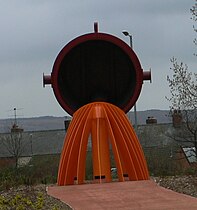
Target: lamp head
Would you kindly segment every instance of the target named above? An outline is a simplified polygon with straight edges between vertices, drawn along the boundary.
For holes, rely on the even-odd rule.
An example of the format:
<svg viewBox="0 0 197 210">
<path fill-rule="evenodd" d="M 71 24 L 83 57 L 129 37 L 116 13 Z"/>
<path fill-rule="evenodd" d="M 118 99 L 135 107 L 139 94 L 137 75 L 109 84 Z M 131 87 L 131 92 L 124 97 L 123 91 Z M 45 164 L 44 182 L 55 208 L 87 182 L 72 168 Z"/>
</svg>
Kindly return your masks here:
<svg viewBox="0 0 197 210">
<path fill-rule="evenodd" d="M 129 33 L 128 32 L 124 30 L 124 31 L 121 32 L 126 36 L 129 36 Z"/>
</svg>

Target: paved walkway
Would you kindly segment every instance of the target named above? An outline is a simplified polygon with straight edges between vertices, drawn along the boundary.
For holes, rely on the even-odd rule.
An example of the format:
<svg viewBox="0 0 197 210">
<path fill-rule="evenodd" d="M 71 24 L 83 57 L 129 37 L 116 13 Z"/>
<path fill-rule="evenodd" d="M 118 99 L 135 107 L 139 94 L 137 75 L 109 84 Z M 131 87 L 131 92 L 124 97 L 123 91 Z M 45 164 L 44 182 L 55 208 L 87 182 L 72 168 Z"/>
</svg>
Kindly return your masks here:
<svg viewBox="0 0 197 210">
<path fill-rule="evenodd" d="M 74 210 L 139 210 L 197 210 L 197 198 L 193 198 L 193 197 L 174 192 L 170 190 L 164 188 L 157 185 L 154 181 L 149 180 L 147 181 L 134 181 L 118 182 L 98 184 L 71 185 L 69 186 L 54 186 L 48 187 L 48 194 L 54 197 L 59 199 L 65 203 L 69 204 Z"/>
</svg>

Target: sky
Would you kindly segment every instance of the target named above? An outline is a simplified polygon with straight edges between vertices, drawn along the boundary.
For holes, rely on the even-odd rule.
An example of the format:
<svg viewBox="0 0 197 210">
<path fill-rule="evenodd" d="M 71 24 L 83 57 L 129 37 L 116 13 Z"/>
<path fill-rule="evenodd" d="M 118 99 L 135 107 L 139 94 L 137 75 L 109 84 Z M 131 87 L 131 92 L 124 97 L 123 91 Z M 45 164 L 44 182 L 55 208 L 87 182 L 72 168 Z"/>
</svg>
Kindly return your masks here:
<svg viewBox="0 0 197 210">
<path fill-rule="evenodd" d="M 164 98 L 169 95 L 169 89 L 166 77 L 172 74 L 170 60 L 173 56 L 177 58 L 179 62 L 183 62 L 187 64 L 190 71 L 197 72 L 196 57 L 192 55 L 196 51 L 193 41 L 196 35 L 193 30 L 194 23 L 191 19 L 190 9 L 195 1 L 193 0 L 139 0 L 57 0 L 22 0 L 18 1 L 12 0 L 0 0 L 0 111 L 0 119 L 9 118 L 14 114 L 13 110 L 17 107 L 17 115 L 24 117 L 53 116 L 65 116 L 67 114 L 58 103 L 53 93 L 53 89 L 49 86 L 43 88 L 42 81 L 43 72 L 50 76 L 55 59 L 62 48 L 73 39 L 83 34 L 93 32 L 93 28 L 94 22 L 98 22 L 100 32 L 108 33 L 118 37 L 128 44 L 130 39 L 122 34 L 122 30 L 126 30 L 133 36 L 133 48 L 139 59 L 142 67 L 144 71 L 151 69 L 152 73 L 152 83 L 144 82 L 141 94 L 137 102 L 137 110 L 161 109 L 164 110 L 169 109 L 169 102 Z"/>
</svg>

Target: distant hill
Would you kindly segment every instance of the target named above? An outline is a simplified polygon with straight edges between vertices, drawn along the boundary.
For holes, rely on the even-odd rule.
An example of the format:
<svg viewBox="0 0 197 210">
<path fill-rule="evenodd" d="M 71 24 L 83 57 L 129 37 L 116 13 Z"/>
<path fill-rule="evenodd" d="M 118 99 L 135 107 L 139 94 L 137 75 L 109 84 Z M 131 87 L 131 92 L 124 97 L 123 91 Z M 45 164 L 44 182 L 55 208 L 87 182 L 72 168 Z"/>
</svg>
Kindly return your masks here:
<svg viewBox="0 0 197 210">
<path fill-rule="evenodd" d="M 34 131 L 47 130 L 64 129 L 64 121 L 70 119 L 68 116 L 64 117 L 42 116 L 44 117 L 24 118 L 18 118 L 17 120 L 17 124 L 25 130 L 23 131 Z M 137 113 L 137 117 L 138 125 L 141 125 L 146 124 L 146 119 L 149 117 L 153 117 L 157 119 L 158 124 L 166 123 L 170 123 L 172 119 L 168 117 L 169 111 L 165 110 L 148 110 L 146 111 L 138 111 Z M 11 119 L 0 119 L 0 131 L 1 133 L 8 132 L 12 126 L 15 120 Z M 134 123 L 134 113 L 132 112 L 127 113 L 129 119 Z"/>
<path fill-rule="evenodd" d="M 151 109 L 153 110 L 140 111 L 138 112 L 137 110 L 137 121 L 138 125 L 141 125 L 146 124 L 146 119 L 149 117 L 153 117 L 157 119 L 157 123 L 160 124 L 167 123 L 171 123 L 173 118 L 169 117 L 169 110 L 163 110 Z M 130 112 L 127 114 L 130 120 L 134 123 L 134 112 Z"/>
<path fill-rule="evenodd" d="M 24 131 L 34 131 L 49 130 L 64 129 L 64 122 L 66 119 L 70 119 L 70 117 L 59 117 L 47 116 L 42 116 L 44 117 L 25 118 L 18 118 L 17 121 L 18 126 L 24 129 Z M 14 123 L 14 120 L 12 119 L 0 119 L 0 132 L 9 132 L 10 129 Z"/>
</svg>

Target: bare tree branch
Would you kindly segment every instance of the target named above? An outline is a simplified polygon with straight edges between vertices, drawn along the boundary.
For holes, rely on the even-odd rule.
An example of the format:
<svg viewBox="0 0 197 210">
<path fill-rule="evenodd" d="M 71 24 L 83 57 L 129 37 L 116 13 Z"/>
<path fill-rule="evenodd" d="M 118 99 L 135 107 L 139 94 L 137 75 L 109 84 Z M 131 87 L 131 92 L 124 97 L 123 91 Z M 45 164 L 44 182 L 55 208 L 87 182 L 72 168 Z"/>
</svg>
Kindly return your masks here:
<svg viewBox="0 0 197 210">
<path fill-rule="evenodd" d="M 21 156 L 24 151 L 24 149 L 26 145 L 23 140 L 22 136 L 22 132 L 12 132 L 8 135 L 3 137 L 5 138 L 2 138 L 2 143 L 5 148 L 10 155 L 15 158 L 15 166 L 17 169 L 18 165 L 18 160 L 20 156 L 21 158 Z"/>
</svg>

